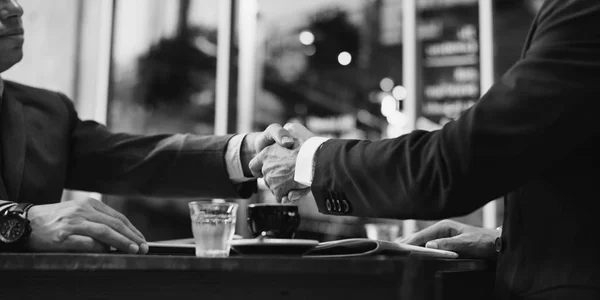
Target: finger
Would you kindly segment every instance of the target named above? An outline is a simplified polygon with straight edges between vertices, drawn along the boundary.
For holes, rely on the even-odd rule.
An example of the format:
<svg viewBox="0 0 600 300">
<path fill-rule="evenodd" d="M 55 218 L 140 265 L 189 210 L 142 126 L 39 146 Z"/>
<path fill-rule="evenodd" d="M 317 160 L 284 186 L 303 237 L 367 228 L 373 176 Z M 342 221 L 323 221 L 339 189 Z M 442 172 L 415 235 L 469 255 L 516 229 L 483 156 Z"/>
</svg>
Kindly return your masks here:
<svg viewBox="0 0 600 300">
<path fill-rule="evenodd" d="M 281 203 L 284 204 L 295 204 L 296 201 L 290 200 L 291 199 L 287 196 L 283 196 L 285 197 L 282 197 L 282 199 Z"/>
<path fill-rule="evenodd" d="M 252 159 L 249 163 L 249 168 L 251 172 L 256 178 L 260 178 L 263 177 L 262 169 L 263 167 L 263 161 L 262 157 L 261 152 Z"/>
<path fill-rule="evenodd" d="M 90 237 L 109 246 L 115 247 L 122 252 L 133 254 L 137 254 L 139 252 L 140 248 L 139 244 L 133 241 L 104 224 L 97 223 L 85 220 L 80 224 L 74 225 L 71 231 L 75 234 Z"/>
<path fill-rule="evenodd" d="M 292 135 L 288 131 L 284 129 L 278 124 L 272 124 L 267 127 L 267 129 L 257 138 L 255 146 L 257 152 L 275 143 L 288 149 L 293 148 L 294 144 L 294 140 Z"/>
<path fill-rule="evenodd" d="M 450 237 L 456 235 L 455 231 L 450 222 L 441 221 L 437 223 L 416 233 L 415 233 L 400 241 L 402 243 L 421 246 L 425 244 L 429 241 L 441 238 Z"/>
<path fill-rule="evenodd" d="M 146 240 L 142 233 L 122 214 L 115 210 L 109 206 L 103 203 L 98 201 L 94 201 L 92 205 L 97 211 L 103 213 L 103 215 L 93 215 L 102 220 L 93 220 L 94 222 L 101 223 L 111 226 L 114 229 L 125 235 L 129 238 L 141 244 L 146 242 Z"/>
<path fill-rule="evenodd" d="M 113 230 L 124 236 L 135 243 L 140 246 L 146 243 L 145 239 L 142 238 L 128 227 L 124 222 L 117 218 L 108 215 L 101 212 L 87 216 L 88 220 L 95 223 L 102 224 L 108 226 Z"/>
<path fill-rule="evenodd" d="M 287 196 L 287 191 L 280 188 L 274 188 L 276 189 L 271 189 L 272 192 L 275 197 L 276 201 L 282 203 L 283 203 L 283 197 Z M 285 200 L 288 201 L 289 201 L 289 199 Z"/>
<path fill-rule="evenodd" d="M 303 196 L 307 194 L 310 190 L 304 186 L 293 181 L 293 173 L 285 172 L 278 172 L 279 170 L 275 171 L 267 172 L 268 170 L 263 169 L 265 182 L 273 183 L 273 189 L 271 189 L 277 201 L 283 201 L 283 197 L 287 197 L 287 201 L 294 202 L 298 200 Z M 295 192 L 290 194 L 291 191 L 295 191 Z"/>
<path fill-rule="evenodd" d="M 288 192 L 290 191 L 290 187 L 284 184 L 273 184 L 274 188 L 271 189 L 271 190 L 275 197 L 277 202 L 281 202 L 283 201 L 283 197 L 288 196 Z M 271 182 L 275 183 L 278 181 L 273 180 L 268 176 L 270 175 L 266 175 L 265 178 L 265 182 Z M 288 201 L 291 200 L 288 197 Z"/>
<path fill-rule="evenodd" d="M 299 189 L 293 190 L 289 192 L 287 197 L 288 197 L 290 202 L 293 203 L 297 202 L 298 201 L 302 198 L 306 196 L 310 191 L 309 187 L 304 189 Z"/>
<path fill-rule="evenodd" d="M 446 250 L 461 253 L 467 252 L 471 246 L 471 244 L 459 235 L 454 237 L 444 238 L 433 240 L 426 243 L 425 247 L 435 249 Z"/>
<path fill-rule="evenodd" d="M 70 235 L 65 239 L 63 243 L 63 251 L 73 252 L 96 253 L 104 253 L 109 251 L 109 247 L 102 243 L 88 236 L 76 235 Z"/>
</svg>

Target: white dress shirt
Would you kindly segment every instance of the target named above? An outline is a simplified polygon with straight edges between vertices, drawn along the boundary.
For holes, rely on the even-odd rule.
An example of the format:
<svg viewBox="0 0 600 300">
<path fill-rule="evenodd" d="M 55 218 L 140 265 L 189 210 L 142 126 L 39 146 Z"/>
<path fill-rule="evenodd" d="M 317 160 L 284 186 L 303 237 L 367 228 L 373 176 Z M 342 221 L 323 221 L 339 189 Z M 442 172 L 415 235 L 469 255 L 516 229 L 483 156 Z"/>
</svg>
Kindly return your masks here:
<svg viewBox="0 0 600 300">
<path fill-rule="evenodd" d="M 253 177 L 249 178 L 244 176 L 242 167 L 241 158 L 241 151 L 242 143 L 247 134 L 237 134 L 230 139 L 227 145 L 226 154 L 226 161 L 227 171 L 229 175 L 230 180 L 234 183 L 240 183 L 254 179 Z"/>
<path fill-rule="evenodd" d="M 329 138 L 321 137 L 312 137 L 305 142 L 301 147 L 298 155 L 296 161 L 294 179 L 297 182 L 306 186 L 311 186 L 312 184 L 314 173 L 314 157 L 316 153 L 319 149 Z"/>
</svg>

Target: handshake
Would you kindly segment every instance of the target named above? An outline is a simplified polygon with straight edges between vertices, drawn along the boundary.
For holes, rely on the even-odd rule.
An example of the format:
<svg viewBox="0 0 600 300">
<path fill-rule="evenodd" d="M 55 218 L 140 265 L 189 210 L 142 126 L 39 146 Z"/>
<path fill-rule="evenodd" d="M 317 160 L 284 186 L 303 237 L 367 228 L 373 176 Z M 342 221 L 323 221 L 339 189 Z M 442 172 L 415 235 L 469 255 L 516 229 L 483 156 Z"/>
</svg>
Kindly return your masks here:
<svg viewBox="0 0 600 300">
<path fill-rule="evenodd" d="M 265 184 L 275 196 L 278 202 L 285 203 L 294 203 L 310 192 L 310 186 L 296 182 L 294 178 L 296 171 L 297 158 L 301 147 L 307 140 L 315 135 L 302 125 L 295 123 L 289 123 L 282 127 L 277 124 L 270 125 L 264 132 L 251 134 L 247 136 L 246 143 L 250 143 L 246 149 L 255 149 L 249 153 L 242 153 L 242 156 L 253 157 L 248 164 L 248 166 L 241 166 L 245 169 L 247 167 L 254 177 L 263 178 Z M 246 161 L 242 158 L 242 162 Z"/>
</svg>

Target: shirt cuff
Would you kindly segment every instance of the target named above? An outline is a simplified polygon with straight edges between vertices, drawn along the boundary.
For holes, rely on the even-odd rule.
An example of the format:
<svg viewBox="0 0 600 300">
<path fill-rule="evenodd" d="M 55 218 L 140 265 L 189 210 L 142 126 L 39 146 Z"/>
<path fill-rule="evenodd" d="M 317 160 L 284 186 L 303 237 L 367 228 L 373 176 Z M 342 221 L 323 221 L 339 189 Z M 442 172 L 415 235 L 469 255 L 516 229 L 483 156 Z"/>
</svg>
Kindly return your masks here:
<svg viewBox="0 0 600 300">
<path fill-rule="evenodd" d="M 227 145 L 225 156 L 226 166 L 227 170 L 230 180 L 234 183 L 240 183 L 252 180 L 255 178 L 249 178 L 244 176 L 242 167 L 240 154 L 241 152 L 242 143 L 246 135 L 247 134 L 237 134 L 230 139 Z"/>
<path fill-rule="evenodd" d="M 314 173 L 314 158 L 316 153 L 323 143 L 330 139 L 329 138 L 321 137 L 314 137 L 307 140 L 301 147 L 296 160 L 294 180 L 299 183 L 307 186 L 311 186 L 312 184 Z"/>
</svg>

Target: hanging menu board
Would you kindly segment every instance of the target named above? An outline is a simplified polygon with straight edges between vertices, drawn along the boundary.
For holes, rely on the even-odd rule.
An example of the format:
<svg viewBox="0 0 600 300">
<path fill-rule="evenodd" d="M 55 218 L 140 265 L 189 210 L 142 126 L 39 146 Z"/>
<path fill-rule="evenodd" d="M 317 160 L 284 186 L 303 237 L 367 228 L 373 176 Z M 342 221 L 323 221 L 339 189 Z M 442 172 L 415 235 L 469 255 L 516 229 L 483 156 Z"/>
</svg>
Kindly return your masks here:
<svg viewBox="0 0 600 300">
<path fill-rule="evenodd" d="M 440 126 L 459 117 L 462 112 L 474 104 L 480 98 L 480 54 L 479 31 L 479 5 L 477 0 L 417 0 L 418 31 L 420 55 L 420 97 L 417 127 L 431 127 Z"/>
</svg>

